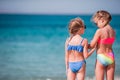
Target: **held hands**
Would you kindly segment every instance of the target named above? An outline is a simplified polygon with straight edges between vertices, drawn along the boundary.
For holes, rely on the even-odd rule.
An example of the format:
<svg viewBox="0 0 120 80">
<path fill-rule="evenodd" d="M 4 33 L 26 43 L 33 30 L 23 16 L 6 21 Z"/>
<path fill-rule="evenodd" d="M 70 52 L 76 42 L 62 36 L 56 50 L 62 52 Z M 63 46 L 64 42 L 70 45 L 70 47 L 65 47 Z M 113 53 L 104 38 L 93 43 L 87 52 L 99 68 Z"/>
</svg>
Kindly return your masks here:
<svg viewBox="0 0 120 80">
<path fill-rule="evenodd" d="M 95 49 L 96 49 L 97 45 L 96 45 L 93 47 L 90 46 L 90 44 L 88 44 L 88 49 L 92 49 L 90 50 Z"/>
<path fill-rule="evenodd" d="M 89 56 L 91 56 L 94 51 L 95 51 L 96 47 L 96 46 L 92 48 L 91 49 L 89 45 L 91 45 L 89 44 L 84 46 L 86 47 L 84 48 L 86 48 L 84 53 L 86 53 L 84 55 L 86 60 Z"/>
<path fill-rule="evenodd" d="M 90 44 L 88 44 L 88 50 L 89 48 L 92 53 L 95 51 L 95 50 L 97 46 L 96 45 L 92 48 L 90 48 Z"/>
</svg>

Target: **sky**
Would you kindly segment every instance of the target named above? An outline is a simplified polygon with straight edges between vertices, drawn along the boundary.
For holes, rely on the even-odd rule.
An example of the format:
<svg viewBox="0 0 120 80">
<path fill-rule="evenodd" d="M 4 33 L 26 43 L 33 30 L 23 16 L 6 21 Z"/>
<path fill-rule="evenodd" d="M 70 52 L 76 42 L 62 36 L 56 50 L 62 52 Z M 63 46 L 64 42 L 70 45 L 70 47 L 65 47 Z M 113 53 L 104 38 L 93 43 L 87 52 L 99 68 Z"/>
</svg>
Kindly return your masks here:
<svg viewBox="0 0 120 80">
<path fill-rule="evenodd" d="M 120 14 L 120 0 L 0 0 L 0 14 L 8 13 L 21 14 L 19 13 L 24 14 L 92 14 L 97 11 L 100 10 L 106 10 L 110 12 L 112 14 Z"/>
</svg>

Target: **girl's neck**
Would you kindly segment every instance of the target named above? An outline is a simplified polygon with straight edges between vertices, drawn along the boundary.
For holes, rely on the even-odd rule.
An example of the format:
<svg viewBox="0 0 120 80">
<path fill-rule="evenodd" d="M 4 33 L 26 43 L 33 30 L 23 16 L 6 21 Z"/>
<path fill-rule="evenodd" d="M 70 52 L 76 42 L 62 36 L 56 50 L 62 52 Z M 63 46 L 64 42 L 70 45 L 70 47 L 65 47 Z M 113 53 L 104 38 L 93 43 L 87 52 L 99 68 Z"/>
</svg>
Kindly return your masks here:
<svg viewBox="0 0 120 80">
<path fill-rule="evenodd" d="M 110 28 L 111 27 L 108 23 L 104 28 Z"/>
<path fill-rule="evenodd" d="M 73 34 L 75 35 L 71 35 L 71 37 L 80 36 L 81 38 L 81 35 L 79 34 Z"/>
</svg>

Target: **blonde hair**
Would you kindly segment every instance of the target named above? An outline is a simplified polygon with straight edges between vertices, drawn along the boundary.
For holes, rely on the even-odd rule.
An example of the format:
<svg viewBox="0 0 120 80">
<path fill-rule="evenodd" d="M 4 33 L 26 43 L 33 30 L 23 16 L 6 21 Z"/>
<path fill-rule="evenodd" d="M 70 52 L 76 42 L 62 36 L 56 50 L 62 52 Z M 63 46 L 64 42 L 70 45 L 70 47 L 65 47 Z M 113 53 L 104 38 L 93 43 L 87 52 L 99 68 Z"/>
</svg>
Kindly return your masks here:
<svg viewBox="0 0 120 80">
<path fill-rule="evenodd" d="M 70 34 L 75 35 L 79 30 L 79 29 L 84 27 L 84 23 L 81 18 L 74 18 L 76 19 L 72 19 L 69 24 L 69 30 Z"/>
<path fill-rule="evenodd" d="M 99 19 L 103 19 L 107 21 L 108 24 L 110 22 L 112 18 L 110 13 L 104 10 L 100 10 L 98 11 L 93 15 L 92 20 L 94 21 L 95 18 Z"/>
</svg>

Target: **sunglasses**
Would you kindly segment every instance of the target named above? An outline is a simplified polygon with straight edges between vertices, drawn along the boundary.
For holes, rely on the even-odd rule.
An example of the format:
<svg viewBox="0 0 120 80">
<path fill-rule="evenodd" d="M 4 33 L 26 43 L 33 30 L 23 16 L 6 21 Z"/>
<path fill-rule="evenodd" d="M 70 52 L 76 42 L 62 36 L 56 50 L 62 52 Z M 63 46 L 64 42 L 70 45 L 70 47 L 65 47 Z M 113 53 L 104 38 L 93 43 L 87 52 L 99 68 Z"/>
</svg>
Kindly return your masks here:
<svg viewBox="0 0 120 80">
<path fill-rule="evenodd" d="M 86 29 L 86 25 L 84 25 L 84 29 Z"/>
<path fill-rule="evenodd" d="M 98 24 L 94 22 L 95 25 L 99 25 Z"/>
</svg>

